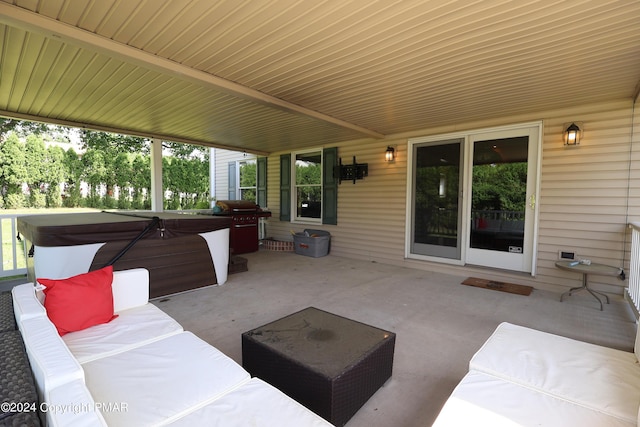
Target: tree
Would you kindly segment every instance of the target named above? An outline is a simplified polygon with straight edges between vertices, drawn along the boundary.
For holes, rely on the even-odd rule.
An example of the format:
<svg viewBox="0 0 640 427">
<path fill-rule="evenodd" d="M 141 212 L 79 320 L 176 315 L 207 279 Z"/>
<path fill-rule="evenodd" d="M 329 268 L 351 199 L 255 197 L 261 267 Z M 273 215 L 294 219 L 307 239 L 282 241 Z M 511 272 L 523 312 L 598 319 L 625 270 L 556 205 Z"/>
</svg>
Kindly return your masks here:
<svg viewBox="0 0 640 427">
<path fill-rule="evenodd" d="M 27 179 L 27 172 L 25 166 L 25 154 L 23 145 L 15 132 L 11 132 L 6 139 L 0 146 L 0 181 L 1 187 L 4 197 L 4 205 L 8 208 L 22 208 L 25 204 L 25 200 L 22 191 L 22 185 Z"/>
<path fill-rule="evenodd" d="M 186 146 L 181 149 L 173 143 L 167 149 L 173 146 L 177 149 L 171 150 L 174 155 L 163 157 L 163 188 L 171 192 L 170 200 L 165 200 L 165 208 L 170 210 L 185 209 L 191 209 L 201 207 L 208 208 L 209 204 L 209 151 L 196 146 Z"/>
<path fill-rule="evenodd" d="M 45 160 L 44 181 L 46 184 L 46 206 L 49 208 L 56 208 L 62 206 L 62 200 L 60 186 L 65 180 L 66 173 L 64 165 L 64 158 L 65 154 L 63 148 L 56 146 L 47 148 Z"/>
<path fill-rule="evenodd" d="M 69 148 L 64 154 L 63 163 L 65 171 L 65 197 L 63 201 L 64 206 L 69 207 L 79 207 L 81 203 L 81 181 L 84 170 L 84 168 L 81 160 L 73 148 Z"/>
<path fill-rule="evenodd" d="M 206 156 L 208 159 L 209 148 L 201 146 L 174 142 L 165 141 L 162 144 L 164 151 L 170 152 L 171 156 L 183 159 L 191 159 L 195 158 L 204 159 Z"/>
<path fill-rule="evenodd" d="M 310 161 L 296 161 L 296 186 L 298 186 L 298 200 L 305 200 L 309 202 L 319 202 L 321 199 L 322 184 L 321 177 L 321 163 Z"/>
<path fill-rule="evenodd" d="M 241 189 L 241 198 L 244 200 L 248 200 L 256 202 L 256 190 L 255 190 L 257 183 L 257 162 L 255 160 L 251 161 L 239 162 L 239 186 Z"/>
<path fill-rule="evenodd" d="M 26 174 L 25 181 L 29 189 L 29 198 L 30 206 L 38 208 L 46 207 L 46 198 L 44 193 L 46 186 L 45 177 L 47 150 L 41 136 L 33 134 L 27 137 L 24 147 L 25 157 L 24 156 Z"/>
<path fill-rule="evenodd" d="M 115 170 L 113 170 L 115 182 L 118 187 L 119 191 L 117 206 L 120 209 L 130 209 L 131 207 L 130 192 L 129 192 L 132 179 L 132 167 L 130 157 L 127 153 L 119 153 L 116 158 L 113 165 Z"/>
<path fill-rule="evenodd" d="M 162 171 L 163 189 L 171 192 L 169 200 L 163 200 L 163 208 L 169 210 L 176 210 L 180 209 L 180 201 L 179 192 L 176 188 L 180 185 L 179 180 L 179 174 L 177 170 L 176 159 L 166 157 L 162 157 Z"/>
<path fill-rule="evenodd" d="M 132 169 L 131 184 L 133 188 L 133 196 L 132 207 L 135 209 L 149 209 L 151 205 L 150 200 L 145 195 L 149 196 L 151 189 L 150 157 L 140 154 L 136 154 L 132 162 Z"/>
<path fill-rule="evenodd" d="M 25 136 L 33 134 L 38 135 L 47 131 L 50 127 L 61 128 L 58 126 L 48 125 L 43 123 L 26 121 L 8 118 L 0 118 L 0 143 L 6 140 L 10 133 L 12 132 L 19 136 Z"/>
<path fill-rule="evenodd" d="M 205 157 L 202 161 L 197 159 L 192 160 L 192 164 L 195 172 L 194 187 L 194 191 L 197 195 L 195 200 L 196 204 L 195 208 L 200 209 L 208 209 L 210 206 L 210 182 L 209 178 L 210 168 L 210 159 L 208 151 Z"/>
<path fill-rule="evenodd" d="M 0 119 L 0 197 L 11 195 L 0 199 L 0 206 L 21 207 L 25 205 L 22 190 L 24 185 L 28 186 L 31 206 L 56 207 L 62 204 L 68 207 L 76 207 L 82 205 L 81 183 L 86 183 L 89 188 L 88 207 L 117 207 L 121 209 L 149 209 L 151 180 L 150 171 L 150 142 L 143 138 L 86 130 L 81 131 L 81 144 L 84 154 L 80 157 L 71 146 L 66 151 L 59 147 L 47 149 L 41 136 L 46 136 L 47 140 L 66 144 L 78 130 L 43 124 L 6 119 Z M 174 208 L 192 208 L 201 203 L 208 208 L 209 186 L 209 148 L 172 142 L 163 142 L 163 149 L 165 168 L 164 179 L 174 198 L 171 202 Z M 26 143 L 21 142 L 21 134 L 26 134 Z M 114 198 L 115 189 L 119 189 L 117 202 Z M 62 184 L 64 197 L 57 191 Z M 106 188 L 106 194 L 103 200 L 100 196 Z"/>
<path fill-rule="evenodd" d="M 89 187 L 89 196 L 87 202 L 88 206 L 93 207 L 101 207 L 99 188 L 105 181 L 106 168 L 103 153 L 95 150 L 90 150 L 85 153 L 82 158 L 82 162 L 84 166 L 84 172 L 83 177 Z"/>
<path fill-rule="evenodd" d="M 150 155 L 150 147 L 148 141 L 144 138 L 96 131 L 84 130 L 81 136 L 81 144 L 83 149 L 88 150 L 96 150 L 100 151 L 107 157 L 115 158 L 118 153 L 129 153 L 133 154 L 140 153 Z"/>
<path fill-rule="evenodd" d="M 473 167 L 473 179 L 472 210 L 494 210 L 515 211 L 524 212 L 526 203 L 527 162 L 520 162 L 518 163 L 508 163 L 477 165 Z"/>
<path fill-rule="evenodd" d="M 115 202 L 113 199 L 114 189 L 117 184 L 116 171 L 117 167 L 115 163 L 119 155 L 125 153 L 132 153 L 130 154 L 142 153 L 148 156 L 150 150 L 149 145 L 147 140 L 143 138 L 105 132 L 85 130 L 82 134 L 82 146 L 86 151 L 85 156 L 91 152 L 97 152 L 101 153 L 103 166 L 102 169 L 102 179 L 101 184 L 106 185 L 105 205 L 110 208 L 115 207 Z M 123 161 L 121 157 L 119 161 Z"/>
</svg>

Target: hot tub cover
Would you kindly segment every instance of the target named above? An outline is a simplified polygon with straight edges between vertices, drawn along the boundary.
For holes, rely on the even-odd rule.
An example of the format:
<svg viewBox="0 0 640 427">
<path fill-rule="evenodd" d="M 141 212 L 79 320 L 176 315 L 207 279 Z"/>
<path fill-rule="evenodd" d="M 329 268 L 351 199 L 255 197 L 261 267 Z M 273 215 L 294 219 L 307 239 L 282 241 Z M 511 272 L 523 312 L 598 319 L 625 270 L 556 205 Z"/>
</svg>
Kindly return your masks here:
<svg viewBox="0 0 640 427">
<path fill-rule="evenodd" d="M 52 214 L 18 217 L 18 230 L 25 239 L 29 253 L 27 260 L 28 278 L 34 282 L 38 277 L 62 278 L 98 269 L 110 264 L 118 271 L 134 268 L 147 268 L 150 276 L 150 297 L 152 298 L 214 284 L 223 284 L 227 277 L 229 245 L 228 234 L 231 218 L 171 213 L 139 212 L 95 212 L 89 213 Z M 86 259 L 78 261 L 78 247 Z M 139 235 L 151 224 L 153 226 L 138 240 Z M 154 216 L 159 217 L 159 224 L 153 225 Z"/>
<path fill-rule="evenodd" d="M 154 228 L 144 235 L 144 239 L 164 239 L 213 231 L 230 227 L 231 218 L 188 214 L 148 212 L 92 212 L 86 213 L 52 214 L 23 216 L 18 218 L 18 232 L 34 245 L 46 247 L 69 246 L 116 241 L 131 240 L 138 236 L 152 220 L 156 216 L 160 218 L 159 226 Z"/>
</svg>

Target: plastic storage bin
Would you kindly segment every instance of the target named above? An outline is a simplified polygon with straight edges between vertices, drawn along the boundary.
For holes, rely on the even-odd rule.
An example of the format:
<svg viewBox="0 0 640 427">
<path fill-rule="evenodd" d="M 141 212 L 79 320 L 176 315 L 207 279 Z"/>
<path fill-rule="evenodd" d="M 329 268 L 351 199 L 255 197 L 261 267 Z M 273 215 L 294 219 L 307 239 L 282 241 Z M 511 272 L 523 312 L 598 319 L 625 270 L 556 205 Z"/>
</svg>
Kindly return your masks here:
<svg viewBox="0 0 640 427">
<path fill-rule="evenodd" d="M 329 232 L 321 230 L 306 229 L 301 233 L 296 233 L 293 235 L 294 243 L 294 250 L 296 254 L 298 254 L 313 257 L 321 257 L 328 254 L 330 247 L 330 242 L 331 236 Z"/>
</svg>

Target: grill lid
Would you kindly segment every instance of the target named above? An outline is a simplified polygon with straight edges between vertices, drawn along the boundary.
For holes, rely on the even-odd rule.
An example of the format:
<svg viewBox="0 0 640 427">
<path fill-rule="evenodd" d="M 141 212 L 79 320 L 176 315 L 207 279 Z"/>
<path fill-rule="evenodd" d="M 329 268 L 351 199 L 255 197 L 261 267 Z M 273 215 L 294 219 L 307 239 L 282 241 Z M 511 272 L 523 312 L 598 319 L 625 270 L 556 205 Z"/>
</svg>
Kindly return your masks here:
<svg viewBox="0 0 640 427">
<path fill-rule="evenodd" d="M 251 201 L 243 200 L 220 200 L 216 202 L 216 206 L 220 207 L 223 213 L 246 212 L 256 212 L 259 210 L 259 206 L 255 203 Z"/>
</svg>

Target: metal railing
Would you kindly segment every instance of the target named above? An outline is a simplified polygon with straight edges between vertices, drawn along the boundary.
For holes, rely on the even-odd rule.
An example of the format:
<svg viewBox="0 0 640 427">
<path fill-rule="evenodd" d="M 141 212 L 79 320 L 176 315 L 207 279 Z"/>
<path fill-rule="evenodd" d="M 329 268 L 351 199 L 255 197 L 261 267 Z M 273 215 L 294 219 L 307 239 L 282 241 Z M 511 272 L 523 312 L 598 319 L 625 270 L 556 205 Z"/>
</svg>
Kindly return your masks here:
<svg viewBox="0 0 640 427">
<path fill-rule="evenodd" d="M 631 303 L 635 309 L 636 313 L 640 313 L 640 222 L 629 223 L 631 230 L 631 249 L 629 265 L 628 283 L 628 287 L 626 290 L 627 295 Z"/>
<path fill-rule="evenodd" d="M 12 214 L 0 214 L 0 240 L 1 244 L 0 257 L 0 278 L 23 275 L 27 273 L 26 261 L 23 248 L 23 243 L 18 239 L 17 230 L 17 218 L 22 215 Z"/>
</svg>

